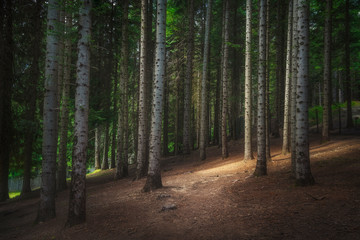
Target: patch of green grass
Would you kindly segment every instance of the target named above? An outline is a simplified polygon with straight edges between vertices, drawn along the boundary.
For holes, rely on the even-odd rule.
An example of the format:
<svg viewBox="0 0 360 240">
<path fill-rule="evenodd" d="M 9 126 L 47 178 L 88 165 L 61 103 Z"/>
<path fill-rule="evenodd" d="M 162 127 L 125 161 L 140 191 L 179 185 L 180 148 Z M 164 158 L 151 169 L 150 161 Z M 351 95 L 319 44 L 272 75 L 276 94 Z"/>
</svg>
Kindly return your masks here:
<svg viewBox="0 0 360 240">
<path fill-rule="evenodd" d="M 90 176 L 95 174 L 103 170 L 99 169 L 97 169 L 91 173 L 88 173 L 87 176 Z"/>
<path fill-rule="evenodd" d="M 20 192 L 9 192 L 9 198 L 11 199 L 17 197 L 22 193 Z"/>
</svg>

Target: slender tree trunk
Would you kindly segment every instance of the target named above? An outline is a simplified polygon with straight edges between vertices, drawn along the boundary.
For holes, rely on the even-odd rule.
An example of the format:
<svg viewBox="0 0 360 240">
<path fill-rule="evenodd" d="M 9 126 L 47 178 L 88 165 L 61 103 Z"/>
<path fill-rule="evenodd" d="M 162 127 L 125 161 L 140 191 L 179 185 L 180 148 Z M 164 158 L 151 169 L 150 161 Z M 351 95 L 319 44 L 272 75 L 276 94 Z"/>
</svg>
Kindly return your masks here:
<svg viewBox="0 0 360 240">
<path fill-rule="evenodd" d="M 266 5 L 267 5 L 266 10 L 266 54 L 265 58 L 266 68 L 266 75 L 265 86 L 266 84 L 265 93 L 265 125 L 266 145 L 266 159 L 267 161 L 271 161 L 270 143 L 270 121 L 271 119 L 269 94 L 270 96 L 270 66 L 269 62 L 270 42 L 269 35 L 270 27 L 269 16 L 270 0 L 267 0 Z"/>
<path fill-rule="evenodd" d="M 107 122 L 105 123 L 104 138 L 103 155 L 102 159 L 101 170 L 105 170 L 109 169 L 108 159 L 109 141 L 110 136 L 109 135 L 109 123 Z"/>
<path fill-rule="evenodd" d="M 72 20 L 71 13 L 66 12 L 66 33 L 64 45 L 64 59 L 63 63 L 64 63 L 63 67 L 64 71 L 62 93 L 62 105 L 60 119 L 60 133 L 59 156 L 58 177 L 57 188 L 59 191 L 63 190 L 67 188 L 66 176 L 67 168 L 67 150 L 68 134 L 69 112 L 70 83 L 71 79 L 71 40 L 69 35 L 72 25 Z"/>
<path fill-rule="evenodd" d="M 153 101 L 152 117 L 151 124 L 150 145 L 149 166 L 147 180 L 145 185 L 143 191 L 147 192 L 162 187 L 161 172 L 160 166 L 161 138 L 161 114 L 163 99 L 163 86 L 165 75 L 165 69 L 166 65 L 165 61 L 166 57 L 165 50 L 166 24 L 166 0 L 157 0 L 157 13 L 156 36 L 156 49 L 154 70 L 155 72 L 154 78 Z"/>
<path fill-rule="evenodd" d="M 259 47 L 258 80 L 258 99 L 257 122 L 257 163 L 254 175 L 257 176 L 267 175 L 266 154 L 266 137 L 265 132 L 266 128 L 265 123 L 265 113 L 266 105 L 265 107 L 266 81 L 266 33 L 266 0 L 260 0 L 259 19 Z"/>
<path fill-rule="evenodd" d="M 353 128 L 354 126 L 352 117 L 352 113 L 351 100 L 352 100 L 351 93 L 351 86 L 350 65 L 350 23 L 349 4 L 350 6 L 349 0 L 346 0 L 345 9 L 345 78 L 346 76 L 345 83 L 346 94 L 347 108 L 347 123 L 346 127 L 349 128 Z"/>
<path fill-rule="evenodd" d="M 85 222 L 86 214 L 86 157 L 88 138 L 88 125 L 89 103 L 90 68 L 90 50 L 91 28 L 91 19 L 90 15 L 91 7 L 91 0 L 83 0 L 82 5 L 79 10 L 79 34 L 78 49 L 77 72 L 75 102 L 75 121 L 74 144 L 72 168 L 72 173 L 70 193 L 69 210 L 67 225 L 71 226 Z"/>
<path fill-rule="evenodd" d="M 311 173 L 310 165 L 308 129 L 308 95 L 309 61 L 309 10 L 308 1 L 299 1 L 298 12 L 298 16 L 299 18 L 297 26 L 299 37 L 299 46 L 298 63 L 296 101 L 296 183 L 303 186 L 314 184 L 314 179 Z"/>
<path fill-rule="evenodd" d="M 57 109 L 58 105 L 57 94 L 58 89 L 57 72 L 58 39 L 55 33 L 57 29 L 59 13 L 59 9 L 58 2 L 54 0 L 49 0 L 48 6 L 47 27 L 48 31 L 47 36 L 45 74 L 45 88 L 43 118 L 43 127 L 42 166 L 42 175 L 40 197 L 40 202 L 36 222 L 43 222 L 53 218 L 55 218 L 55 204 L 56 182 L 56 165 L 58 132 L 57 127 L 58 123 L 57 118 L 58 113 Z"/>
<path fill-rule="evenodd" d="M 190 143 L 191 121 L 191 89 L 193 70 L 194 43 L 194 0 L 189 0 L 189 6 L 188 10 L 189 18 L 189 30 L 187 38 L 188 43 L 187 44 L 187 54 L 186 75 L 184 85 L 184 103 L 183 134 L 183 154 L 189 154 L 191 149 L 190 148 Z"/>
<path fill-rule="evenodd" d="M 323 87 L 324 101 L 323 112 L 322 135 L 322 142 L 326 142 L 329 141 L 329 116 L 331 109 L 330 101 L 330 96 L 331 92 L 329 87 L 331 80 L 331 23 L 332 0 L 326 0 L 325 22 L 324 39 L 324 72 Z"/>
<path fill-rule="evenodd" d="M 293 24 L 292 26 L 293 16 L 293 0 L 290 0 L 289 3 L 288 19 L 287 40 L 286 63 L 285 89 L 284 110 L 284 116 L 283 133 L 282 154 L 286 155 L 290 153 L 290 118 L 290 101 L 291 81 L 291 71 L 292 61 L 291 57 L 292 49 L 292 35 L 293 29 L 292 31 Z"/>
<path fill-rule="evenodd" d="M 13 31 L 12 27 L 13 21 L 13 16 L 12 7 L 13 1 L 11 0 L 7 0 L 5 1 L 1 1 L 0 6 L 0 54 L 0 201 L 4 201 L 9 198 L 8 191 L 8 180 L 9 170 L 10 152 L 12 141 L 13 129 L 11 105 L 12 91 L 12 84 L 14 80 L 13 71 L 14 49 L 13 38 Z"/>
<path fill-rule="evenodd" d="M 252 151 L 252 136 L 251 132 L 252 126 L 252 116 L 251 112 L 252 104 L 252 75 L 251 70 L 252 66 L 251 65 L 251 40 L 252 28 L 251 24 L 252 20 L 252 11 L 251 0 L 247 0 L 246 3 L 246 38 L 245 61 L 245 128 L 244 145 L 245 143 L 244 150 L 244 160 L 249 160 L 254 159 Z"/>
<path fill-rule="evenodd" d="M 141 0 L 141 29 L 140 52 L 140 72 L 139 101 L 138 124 L 138 140 L 137 161 L 137 165 L 136 178 L 139 179 L 145 176 L 147 168 L 146 169 L 147 145 L 147 124 L 148 126 L 147 119 L 148 114 L 147 103 L 147 86 L 148 82 L 147 69 L 147 55 L 148 51 L 147 47 L 148 45 L 147 41 L 151 41 L 151 39 L 148 39 L 148 24 L 147 22 L 148 18 L 147 14 L 148 4 L 147 0 Z"/>
<path fill-rule="evenodd" d="M 168 134 L 169 116 L 169 111 L 168 100 L 169 96 L 168 89 L 168 79 L 165 78 L 164 81 L 164 95 L 163 102 L 164 100 L 163 115 L 163 123 L 164 121 L 163 128 L 163 156 L 167 156 L 169 154 L 168 149 Z M 165 75 L 166 77 L 166 74 Z"/>
<path fill-rule="evenodd" d="M 293 0 L 293 18 L 292 41 L 292 66 L 291 85 L 290 90 L 291 88 L 290 103 L 290 123 L 291 145 L 291 161 L 292 173 L 295 178 L 296 166 L 295 162 L 296 158 L 296 150 L 295 146 L 296 142 L 296 131 L 295 133 L 296 127 L 296 95 L 297 73 L 297 61 L 299 44 L 298 43 L 298 32 L 297 28 L 298 16 L 298 0 Z"/>
<path fill-rule="evenodd" d="M 224 47 L 223 59 L 222 74 L 222 118 L 221 122 L 222 124 L 222 157 L 223 159 L 228 157 L 227 136 L 227 124 L 228 102 L 228 56 L 229 48 L 227 43 L 229 42 L 229 29 L 228 31 L 229 25 L 229 0 L 225 0 L 225 5 L 224 30 L 223 28 L 224 33 L 224 37 L 223 41 Z"/>
<path fill-rule="evenodd" d="M 111 161 L 110 168 L 112 169 L 116 167 L 116 149 L 117 143 L 116 139 L 117 127 L 117 117 L 114 117 L 114 119 L 112 125 L 112 138 L 111 157 Z M 118 85 L 117 66 L 117 62 L 114 67 L 114 76 L 113 93 L 114 91 L 113 100 L 113 112 L 114 116 L 117 116 L 118 114 L 118 106 L 117 102 L 118 96 L 117 92 L 118 88 L 117 83 Z"/>
<path fill-rule="evenodd" d="M 99 126 L 95 128 L 95 169 L 101 169 L 100 157 L 101 147 L 101 131 Z"/>
<path fill-rule="evenodd" d="M 206 13 L 205 34 L 204 44 L 202 76 L 201 83 L 201 96 L 200 129 L 199 143 L 200 153 L 200 159 L 205 161 L 206 157 L 206 150 L 207 142 L 206 144 L 207 120 L 207 78 L 208 64 L 209 58 L 208 56 L 209 52 L 210 30 L 211 11 L 212 5 L 212 0 L 208 0 L 208 4 Z"/>
</svg>

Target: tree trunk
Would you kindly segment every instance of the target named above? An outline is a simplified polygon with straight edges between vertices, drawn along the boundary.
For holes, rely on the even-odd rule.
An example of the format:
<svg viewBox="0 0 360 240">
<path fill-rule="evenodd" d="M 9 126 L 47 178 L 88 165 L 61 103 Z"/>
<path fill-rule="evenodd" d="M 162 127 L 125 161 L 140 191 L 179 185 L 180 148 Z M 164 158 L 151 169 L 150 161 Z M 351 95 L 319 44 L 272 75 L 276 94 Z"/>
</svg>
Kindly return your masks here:
<svg viewBox="0 0 360 240">
<path fill-rule="evenodd" d="M 324 70 L 323 89 L 324 101 L 323 112 L 322 135 L 322 142 L 326 142 L 329 141 L 329 115 L 331 110 L 330 99 L 331 89 L 329 88 L 331 80 L 331 26 L 331 22 L 332 0 L 326 0 L 325 22 L 324 37 Z"/>
<path fill-rule="evenodd" d="M 146 172 L 147 142 L 148 142 L 147 137 L 147 118 L 148 114 L 147 103 L 147 86 L 148 82 L 147 75 L 147 54 L 148 50 L 147 48 L 148 44 L 147 41 L 151 41 L 151 39 L 148 39 L 148 26 L 147 19 L 148 21 L 147 11 L 148 7 L 147 0 L 141 0 L 141 29 L 140 52 L 140 72 L 139 95 L 139 101 L 138 124 L 138 140 L 137 161 L 137 165 L 136 178 L 139 179 L 145 176 Z"/>
<path fill-rule="evenodd" d="M 71 226 L 85 222 L 86 212 L 86 157 L 88 138 L 88 125 L 89 103 L 90 66 L 90 50 L 91 28 L 91 18 L 90 14 L 91 8 L 91 0 L 83 0 L 82 5 L 79 10 L 79 34 L 78 49 L 77 72 L 75 102 L 75 121 L 74 144 L 72 170 L 71 187 L 70 191 L 69 212 L 67 223 L 67 225 Z"/>
<path fill-rule="evenodd" d="M 101 131 L 99 126 L 95 128 L 95 169 L 101 169 L 100 157 L 101 149 Z"/>
<path fill-rule="evenodd" d="M 302 186 L 314 184 L 314 179 L 311 174 L 310 165 L 308 130 L 308 95 L 309 61 L 309 16 L 308 1 L 299 1 L 298 12 L 298 16 L 299 18 L 297 26 L 299 37 L 298 69 L 297 73 L 296 110 L 296 183 Z"/>
<path fill-rule="evenodd" d="M 64 56 L 63 67 L 64 73 L 63 77 L 62 98 L 62 105 L 60 119 L 60 133 L 59 156 L 58 177 L 57 188 L 59 191 L 63 190 L 67 188 L 66 176 L 67 168 L 67 150 L 68 134 L 69 112 L 70 89 L 71 73 L 71 40 L 69 34 L 71 30 L 72 24 L 72 20 L 71 13 L 66 12 L 66 32 L 64 46 Z"/>
<path fill-rule="evenodd" d="M 43 118 L 43 127 L 42 168 L 40 200 L 36 222 L 43 222 L 53 218 L 55 218 L 55 204 L 56 182 L 56 165 L 57 149 L 58 131 L 57 127 L 58 123 L 57 119 L 58 113 L 57 109 L 58 105 L 57 93 L 58 89 L 57 73 L 58 59 L 58 39 L 56 35 L 51 32 L 56 30 L 58 26 L 59 9 L 58 2 L 54 0 L 49 0 L 48 6 L 47 27 L 48 31 L 47 36 L 45 74 L 45 86 Z"/>
<path fill-rule="evenodd" d="M 292 44 L 292 64 L 291 69 L 292 67 L 291 83 L 290 90 L 291 88 L 290 103 L 290 123 L 291 145 L 291 161 L 292 173 L 295 178 L 296 166 L 295 162 L 296 156 L 296 151 L 295 147 L 296 139 L 296 131 L 295 133 L 296 127 L 296 95 L 297 73 L 297 61 L 299 44 L 298 43 L 298 32 L 297 28 L 298 16 L 298 0 L 293 0 L 293 13 Z"/>
<path fill-rule="evenodd" d="M 252 20 L 252 11 L 251 0 L 246 0 L 246 36 L 245 59 L 245 125 L 244 148 L 244 160 L 249 160 L 254 159 L 252 151 L 252 135 L 251 131 L 252 127 L 252 116 L 251 112 L 252 104 L 252 79 L 251 67 L 252 69 L 251 62 L 251 40 L 252 28 L 251 24 Z"/>
<path fill-rule="evenodd" d="M 164 121 L 163 128 L 163 156 L 167 156 L 169 154 L 168 147 L 168 134 L 169 116 L 169 110 L 168 101 L 169 97 L 168 88 L 168 79 L 165 78 L 164 81 L 164 95 L 163 102 L 164 100 L 163 115 L 163 123 Z M 166 77 L 166 74 L 165 75 Z"/>
<path fill-rule="evenodd" d="M 202 75 L 201 84 L 201 96 L 200 129 L 199 143 L 200 155 L 200 160 L 206 160 L 206 148 L 207 144 L 206 140 L 207 130 L 207 93 L 207 80 L 208 62 L 209 60 L 208 53 L 209 55 L 210 27 L 211 12 L 212 4 L 212 0 L 208 0 L 208 5 L 206 13 L 205 34 L 204 44 L 203 61 Z"/>
<path fill-rule="evenodd" d="M 285 88 L 284 111 L 283 137 L 282 150 L 282 155 L 286 155 L 290 153 L 290 130 L 289 132 L 290 124 L 290 102 L 291 80 L 291 71 L 292 61 L 291 57 L 292 49 L 292 35 L 293 29 L 292 31 L 293 24 L 292 26 L 293 16 L 293 0 L 290 0 L 289 3 L 288 19 L 287 38 L 286 64 Z"/>
<path fill-rule="evenodd" d="M 165 48 L 166 26 L 166 0 L 157 0 L 157 13 L 156 36 L 156 49 L 154 71 L 155 71 L 154 80 L 153 98 L 152 105 L 153 105 L 151 121 L 150 147 L 149 162 L 149 166 L 147 180 L 145 185 L 143 191 L 147 192 L 162 187 L 161 172 L 160 166 L 161 140 L 161 115 L 163 99 L 163 86 L 165 75 L 166 59 Z"/>
<path fill-rule="evenodd" d="M 228 27 L 229 29 L 229 0 L 225 0 L 225 7 L 224 14 L 225 12 L 224 23 L 224 37 L 223 41 L 224 47 L 223 59 L 222 74 L 222 117 L 221 121 L 222 131 L 222 157 L 223 159 L 228 157 L 227 136 L 227 123 L 228 101 L 228 56 L 229 48 L 227 43 L 229 42 L 229 32 Z"/>
<path fill-rule="evenodd" d="M 266 10 L 266 54 L 265 59 L 266 67 L 265 86 L 266 84 L 265 93 L 265 124 L 266 146 L 266 161 L 271 161 L 270 142 L 270 122 L 271 118 L 270 107 L 270 102 L 269 98 L 270 92 L 270 66 L 269 62 L 270 42 L 269 35 L 270 27 L 269 16 L 270 0 L 267 0 L 266 5 L 267 5 Z M 279 132 L 278 130 L 277 133 Z"/>
<path fill-rule="evenodd" d="M 267 174 L 266 156 L 266 138 L 265 133 L 266 129 L 265 122 L 265 113 L 266 105 L 265 107 L 266 81 L 266 0 L 260 0 L 259 19 L 259 54 L 258 69 L 258 98 L 257 121 L 257 161 L 256 168 L 254 174 L 256 176 L 261 176 Z"/>
<path fill-rule="evenodd" d="M 351 87 L 350 66 L 350 23 L 349 4 L 350 6 L 349 0 L 346 0 L 345 11 L 345 79 L 346 98 L 347 104 L 347 123 L 346 127 L 349 128 L 353 128 L 354 126 L 352 116 L 352 112 L 351 99 L 352 101 L 351 92 Z"/>
<path fill-rule="evenodd" d="M 13 71 L 13 60 L 14 54 L 13 47 L 14 49 L 13 40 L 13 31 L 12 27 L 13 23 L 12 0 L 8 0 L 6 1 L 1 1 L 0 6 L 0 54 L 0 201 L 4 201 L 9 198 L 8 191 L 8 180 L 9 170 L 10 152 L 12 141 L 13 130 L 11 105 L 12 91 L 12 84 L 14 80 Z"/>
<path fill-rule="evenodd" d="M 105 123 L 104 138 L 104 144 L 103 155 L 102 159 L 101 170 L 105 170 L 109 169 L 108 159 L 109 141 L 109 123 L 107 122 Z"/>
<path fill-rule="evenodd" d="M 187 38 L 188 43 L 187 44 L 188 48 L 187 49 L 186 75 L 184 85 L 184 108 L 183 129 L 183 154 L 189 154 L 191 149 L 190 149 L 191 115 L 191 88 L 193 72 L 193 67 L 194 45 L 194 0 L 189 0 L 189 6 L 188 10 L 189 18 L 188 17 L 189 30 Z"/>
</svg>

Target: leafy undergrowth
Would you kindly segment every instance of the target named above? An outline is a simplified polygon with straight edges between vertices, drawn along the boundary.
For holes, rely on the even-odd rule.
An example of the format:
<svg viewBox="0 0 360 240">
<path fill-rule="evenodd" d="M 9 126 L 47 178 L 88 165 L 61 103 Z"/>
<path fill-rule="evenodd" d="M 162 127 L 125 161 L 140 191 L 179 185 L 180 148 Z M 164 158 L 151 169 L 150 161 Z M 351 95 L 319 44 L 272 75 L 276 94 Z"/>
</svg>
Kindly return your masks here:
<svg viewBox="0 0 360 240">
<path fill-rule="evenodd" d="M 320 144 L 320 136 L 314 136 L 311 145 L 312 172 L 316 181 L 315 186 L 305 187 L 295 187 L 294 181 L 291 177 L 289 157 L 280 155 L 281 143 L 279 139 L 272 139 L 272 162 L 268 162 L 268 175 L 264 177 L 251 177 L 257 161 L 242 161 L 243 143 L 239 141 L 229 143 L 230 158 L 221 159 L 221 149 L 216 147 L 207 148 L 207 161 L 198 161 L 199 152 L 194 152 L 188 156 L 170 157 L 162 160 L 162 179 L 164 187 L 150 193 L 141 193 L 146 180 L 132 181 L 134 170 L 132 166 L 129 178 L 114 181 L 115 170 L 100 171 L 87 177 L 87 223 L 70 228 L 64 228 L 68 207 L 68 191 L 58 193 L 56 203 L 57 215 L 56 219 L 37 225 L 33 225 L 37 210 L 38 198 L 8 202 L 0 205 L 0 239 L 157 239 L 360 239 L 360 136 L 334 136 L 331 142 Z"/>
</svg>

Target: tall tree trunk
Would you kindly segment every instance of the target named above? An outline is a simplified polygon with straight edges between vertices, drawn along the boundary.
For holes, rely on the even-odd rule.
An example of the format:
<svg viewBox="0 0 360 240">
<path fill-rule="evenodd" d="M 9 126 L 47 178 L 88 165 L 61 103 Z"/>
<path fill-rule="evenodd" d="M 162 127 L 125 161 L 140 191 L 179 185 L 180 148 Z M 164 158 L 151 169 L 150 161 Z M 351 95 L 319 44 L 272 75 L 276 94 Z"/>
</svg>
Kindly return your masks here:
<svg viewBox="0 0 360 240">
<path fill-rule="evenodd" d="M 125 0 L 123 3 L 123 17 L 122 22 L 123 20 L 122 31 L 122 42 L 121 57 L 122 61 L 121 68 L 121 77 L 120 81 L 121 91 L 122 104 L 119 106 L 122 106 L 122 116 L 118 117 L 123 119 L 119 124 L 118 128 L 123 129 L 118 131 L 122 134 L 118 135 L 121 139 L 119 144 L 122 144 L 122 151 L 123 149 L 122 158 L 117 160 L 118 164 L 117 165 L 117 169 L 115 178 L 119 179 L 120 178 L 128 176 L 128 137 L 129 133 L 128 128 L 129 127 L 128 122 L 128 91 L 127 87 L 128 87 L 129 76 L 128 72 L 129 54 L 128 26 L 128 18 L 129 0 Z M 122 154 L 117 154 L 120 156 Z"/>
<path fill-rule="evenodd" d="M 155 71 L 154 80 L 153 98 L 152 105 L 153 105 L 151 121 L 150 147 L 149 162 L 149 166 L 147 180 L 145 185 L 143 191 L 147 192 L 154 189 L 161 188 L 162 186 L 160 163 L 161 147 L 161 115 L 163 99 L 163 85 L 165 76 L 166 58 L 165 50 L 166 26 L 166 0 L 157 0 L 157 13 L 156 36 L 156 49 L 154 71 Z"/>
<path fill-rule="evenodd" d="M 163 125 L 163 156 L 167 156 L 169 154 L 168 149 L 168 134 L 169 116 L 169 105 L 168 101 L 169 99 L 169 95 L 168 90 L 169 92 L 168 85 L 168 79 L 166 78 L 164 80 L 164 95 L 163 99 L 164 103 L 163 110 L 163 120 L 164 124 Z M 166 76 L 166 74 L 164 75 Z"/>
<path fill-rule="evenodd" d="M 13 129 L 11 104 L 12 90 L 12 84 L 14 80 L 13 71 L 13 59 L 14 55 L 13 46 L 14 48 L 13 39 L 13 31 L 12 27 L 13 23 L 13 16 L 12 7 L 13 1 L 11 0 L 1 1 L 0 6 L 0 50 L 0 122 L 0 201 L 4 201 L 9 198 L 8 191 L 8 178 L 9 172 L 10 150 L 12 142 Z"/>
<path fill-rule="evenodd" d="M 86 157 L 88 138 L 88 125 L 89 103 L 90 68 L 90 50 L 91 28 L 91 18 L 90 14 L 91 8 L 91 0 L 83 0 L 82 5 L 79 10 L 79 34 L 78 49 L 77 72 L 75 102 L 75 123 L 74 142 L 71 185 L 70 193 L 69 210 L 67 224 L 71 226 L 85 222 L 86 212 Z"/>
<path fill-rule="evenodd" d="M 101 131 L 99 126 L 95 128 L 95 169 L 101 169 L 100 157 L 101 149 Z"/>
<path fill-rule="evenodd" d="M 187 38 L 187 53 L 186 74 L 184 84 L 184 107 L 183 130 L 183 154 L 189 154 L 191 149 L 190 148 L 190 143 L 191 121 L 191 88 L 193 72 L 193 67 L 194 45 L 194 0 L 189 0 L 188 14 L 189 16 L 188 18 L 189 30 Z"/>
<path fill-rule="evenodd" d="M 208 4 L 206 14 L 205 33 L 203 59 L 202 77 L 201 82 L 201 96 L 200 129 L 199 143 L 200 155 L 201 160 L 206 160 L 206 148 L 207 144 L 206 140 L 207 130 L 207 93 L 207 78 L 208 64 L 209 58 L 208 56 L 209 52 L 210 30 L 210 23 L 212 3 L 212 0 L 208 0 Z"/>
<path fill-rule="evenodd" d="M 331 80 L 331 30 L 331 22 L 332 0 L 326 0 L 325 22 L 324 37 L 324 66 L 323 91 L 324 101 L 323 112 L 322 135 L 322 142 L 326 142 L 329 141 L 329 115 L 331 110 L 330 99 L 331 89 L 329 88 Z"/>
<path fill-rule="evenodd" d="M 308 95 L 309 61 L 309 10 L 308 1 L 298 1 L 298 16 L 299 18 L 297 26 L 299 37 L 298 70 L 297 74 L 296 99 L 296 183 L 299 185 L 310 185 L 314 184 L 314 179 L 311 174 L 310 165 L 308 129 Z"/>
<path fill-rule="evenodd" d="M 251 112 L 252 104 L 252 79 L 251 67 L 252 69 L 251 62 L 251 40 L 252 28 L 251 24 L 252 20 L 252 6 L 251 0 L 246 0 L 246 36 L 245 59 L 245 127 L 244 146 L 244 160 L 249 160 L 254 159 L 252 151 L 252 116 Z"/>
<path fill-rule="evenodd" d="M 53 0 L 49 0 L 48 7 L 47 37 L 45 73 L 45 86 L 43 118 L 43 127 L 42 166 L 40 201 L 36 222 L 43 222 L 55 217 L 55 204 L 56 182 L 56 166 L 58 131 L 57 127 L 58 123 L 57 118 L 58 113 L 57 109 L 58 105 L 57 95 L 58 87 L 57 75 L 58 59 L 58 40 L 57 35 L 53 32 L 57 32 L 59 12 L 59 8 L 58 1 Z"/>
<path fill-rule="evenodd" d="M 290 101 L 291 81 L 291 71 L 292 61 L 291 57 L 292 49 L 292 35 L 293 29 L 292 31 L 293 24 L 292 26 L 293 18 L 293 0 L 290 0 L 289 3 L 288 17 L 287 38 L 286 64 L 285 88 L 284 111 L 283 135 L 282 152 L 283 156 L 290 153 L 290 117 Z"/>
<path fill-rule="evenodd" d="M 267 174 L 266 156 L 266 152 L 265 119 L 265 111 L 266 107 L 265 104 L 266 72 L 266 0 L 260 0 L 259 19 L 259 50 L 258 73 L 258 98 L 257 121 L 257 161 L 256 168 L 254 174 L 256 176 L 261 176 Z"/>
<path fill-rule="evenodd" d="M 224 14 L 225 12 L 224 23 L 224 37 L 223 41 L 224 47 L 223 59 L 222 74 L 222 118 L 221 122 L 222 126 L 222 157 L 223 159 L 228 157 L 227 136 L 227 124 L 228 102 L 228 55 L 229 49 L 228 45 L 229 39 L 229 0 L 225 0 L 225 9 Z"/>
<path fill-rule="evenodd" d="M 33 4 L 33 18 L 34 22 L 32 31 L 35 35 L 31 44 L 32 54 L 32 62 L 30 68 L 31 75 L 30 73 L 29 85 L 27 89 L 30 94 L 27 95 L 25 119 L 30 123 L 34 124 L 36 120 L 35 120 L 37 93 L 38 82 L 40 79 L 40 75 L 39 62 L 41 54 L 41 44 L 38 43 L 42 41 L 42 30 L 41 13 L 43 5 L 43 1 L 38 1 Z M 35 134 L 35 129 L 31 127 L 25 130 L 24 151 L 24 167 L 23 184 L 21 194 L 23 196 L 31 192 L 30 180 L 31 180 L 32 155 L 33 151 L 33 145 Z"/>
<path fill-rule="evenodd" d="M 71 13 L 66 12 L 66 26 L 65 30 L 66 32 L 64 44 L 64 57 L 63 66 L 64 74 L 63 78 L 62 97 L 62 102 L 60 118 L 60 131 L 59 158 L 58 175 L 57 188 L 59 191 L 63 190 L 67 188 L 66 178 L 67 166 L 67 150 L 68 134 L 69 112 L 70 83 L 71 79 L 71 41 L 69 33 L 71 30 L 72 24 L 72 20 Z"/>
<path fill-rule="evenodd" d="M 266 159 L 267 161 L 271 161 L 270 142 L 270 123 L 271 119 L 270 106 L 270 102 L 269 98 L 270 92 L 270 66 L 269 62 L 270 44 L 270 39 L 269 35 L 270 27 L 269 16 L 270 0 L 267 0 L 266 5 L 267 5 L 266 10 L 266 54 L 265 58 L 266 68 L 265 86 L 266 84 L 265 91 L 265 124 L 266 146 Z"/>
<path fill-rule="evenodd" d="M 147 14 L 148 4 L 147 0 L 141 0 L 141 29 L 140 52 L 140 72 L 139 95 L 139 101 L 138 124 L 138 140 L 137 161 L 137 165 L 136 178 L 139 179 L 145 176 L 146 172 L 147 142 L 148 142 L 147 135 L 148 130 L 147 129 L 148 124 L 147 121 L 148 112 L 147 103 L 147 83 L 148 85 L 147 66 L 148 62 L 147 61 L 148 45 L 147 41 L 151 41 L 151 39 L 148 39 L 148 24 L 147 22 L 148 18 Z"/>
<path fill-rule="evenodd" d="M 349 0 L 346 0 L 345 9 L 345 79 L 346 98 L 347 104 L 347 123 L 346 127 L 349 128 L 353 128 L 354 126 L 352 117 L 352 113 L 351 100 L 352 100 L 351 93 L 351 87 L 350 66 L 350 23 L 349 4 L 350 6 Z"/>
<path fill-rule="evenodd" d="M 109 123 L 107 122 L 105 123 L 104 138 L 103 155 L 102 159 L 101 170 L 105 170 L 109 169 L 108 159 L 109 141 L 110 136 L 109 135 Z"/>
<path fill-rule="evenodd" d="M 291 83 L 290 90 L 291 88 L 290 101 L 290 117 L 291 151 L 291 167 L 292 173 L 295 178 L 296 166 L 295 162 L 296 156 L 296 151 L 295 147 L 296 141 L 296 131 L 295 133 L 296 127 L 296 95 L 297 73 L 297 61 L 299 44 L 298 43 L 298 32 L 297 28 L 298 16 L 298 0 L 293 0 L 293 13 L 292 44 L 292 66 Z"/>
</svg>

